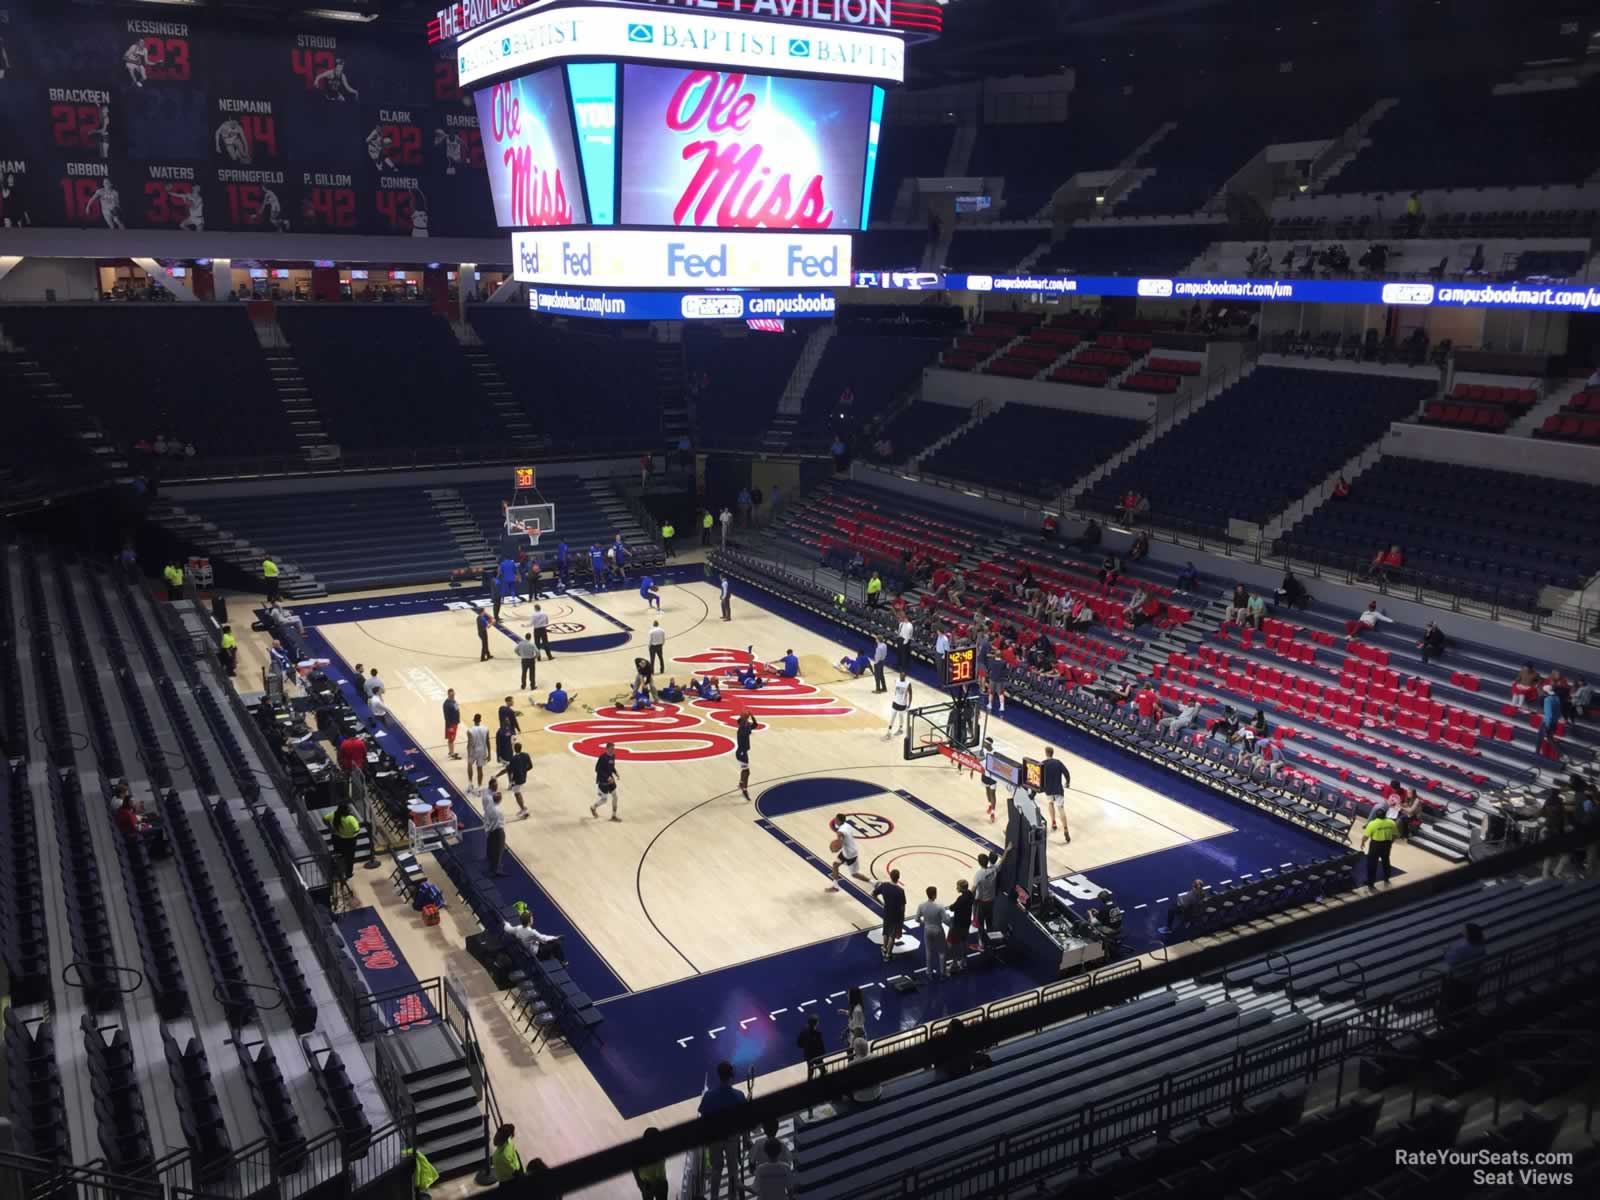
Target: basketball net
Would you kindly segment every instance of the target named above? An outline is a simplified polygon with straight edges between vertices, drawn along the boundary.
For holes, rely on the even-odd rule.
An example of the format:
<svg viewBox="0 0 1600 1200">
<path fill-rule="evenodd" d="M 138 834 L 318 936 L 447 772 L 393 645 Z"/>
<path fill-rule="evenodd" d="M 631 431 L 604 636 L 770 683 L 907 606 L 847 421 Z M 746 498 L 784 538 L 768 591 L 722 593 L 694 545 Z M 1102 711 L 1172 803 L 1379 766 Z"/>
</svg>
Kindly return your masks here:
<svg viewBox="0 0 1600 1200">
<path fill-rule="evenodd" d="M 525 521 L 513 519 L 508 522 L 510 530 L 514 536 L 528 536 L 530 546 L 538 547 L 542 532 L 540 524 L 536 519 Z"/>
</svg>

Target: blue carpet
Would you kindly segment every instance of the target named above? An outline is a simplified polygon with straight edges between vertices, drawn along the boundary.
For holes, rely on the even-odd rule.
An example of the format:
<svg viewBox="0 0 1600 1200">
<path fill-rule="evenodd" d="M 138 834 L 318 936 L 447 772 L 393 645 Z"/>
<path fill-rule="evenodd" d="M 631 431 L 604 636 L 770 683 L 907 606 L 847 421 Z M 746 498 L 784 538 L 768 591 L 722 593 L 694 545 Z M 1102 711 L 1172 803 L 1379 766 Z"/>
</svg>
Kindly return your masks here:
<svg viewBox="0 0 1600 1200">
<path fill-rule="evenodd" d="M 369 906 L 336 914 L 334 920 L 357 963 L 359 971 L 371 994 L 383 997 L 380 1006 L 383 1024 L 396 1028 L 404 1028 L 415 1023 L 428 1023 L 436 1019 L 438 1014 L 425 992 L 418 987 L 419 979 L 399 952 L 377 911 Z"/>
</svg>

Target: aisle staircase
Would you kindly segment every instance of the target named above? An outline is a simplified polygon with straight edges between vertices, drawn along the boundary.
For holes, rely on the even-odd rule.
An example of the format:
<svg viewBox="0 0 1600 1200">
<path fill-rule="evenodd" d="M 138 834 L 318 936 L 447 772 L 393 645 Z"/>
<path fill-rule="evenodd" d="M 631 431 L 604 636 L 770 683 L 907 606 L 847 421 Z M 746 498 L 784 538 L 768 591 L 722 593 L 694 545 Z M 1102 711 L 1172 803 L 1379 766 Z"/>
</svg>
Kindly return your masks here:
<svg viewBox="0 0 1600 1200">
<path fill-rule="evenodd" d="M 267 363 L 269 374 L 300 451 L 308 458 L 335 457 L 333 443 L 322 423 L 316 403 L 309 391 L 292 350 L 281 334 L 269 344 L 264 344 L 262 352 Z"/>
<path fill-rule="evenodd" d="M 476 570 L 492 569 L 497 561 L 494 550 L 485 539 L 481 528 L 470 512 L 457 489 L 445 487 L 424 489 L 434 508 L 459 548 L 465 561 Z"/>
<path fill-rule="evenodd" d="M 415 1111 L 415 1144 L 439 1173 L 442 1182 L 466 1175 L 486 1164 L 486 1121 L 467 1056 L 448 1024 L 415 1025 L 390 1035 L 383 1050 L 400 1064 L 401 1079 Z"/>
<path fill-rule="evenodd" d="M 205 556 L 217 563 L 226 563 L 253 577 L 259 577 L 260 562 L 267 551 L 246 539 L 166 499 L 158 499 L 150 507 L 147 518 L 192 553 Z M 286 560 L 278 559 L 280 593 L 286 599 L 306 599 L 328 595 L 327 589 L 312 575 Z"/>
<path fill-rule="evenodd" d="M 479 391 L 497 415 L 513 445 L 532 448 L 542 441 L 530 423 L 526 412 L 516 401 L 509 386 L 489 353 L 481 344 L 468 344 L 463 342 L 463 353 Z"/>
</svg>

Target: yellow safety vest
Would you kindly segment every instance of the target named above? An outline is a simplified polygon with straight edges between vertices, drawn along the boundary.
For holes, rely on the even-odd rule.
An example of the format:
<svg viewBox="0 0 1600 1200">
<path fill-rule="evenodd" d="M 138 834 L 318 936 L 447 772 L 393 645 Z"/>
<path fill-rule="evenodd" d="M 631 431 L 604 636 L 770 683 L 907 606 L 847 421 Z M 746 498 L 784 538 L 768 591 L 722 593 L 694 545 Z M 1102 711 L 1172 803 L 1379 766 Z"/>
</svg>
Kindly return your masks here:
<svg viewBox="0 0 1600 1200">
<path fill-rule="evenodd" d="M 230 632 L 224 632 L 221 636 L 221 646 L 223 650 L 233 650 L 237 648 L 237 642 L 235 636 Z"/>
<path fill-rule="evenodd" d="M 279 574 L 279 568 L 271 559 L 263 559 L 261 567 L 262 573 L 265 578 L 276 578 Z"/>
<path fill-rule="evenodd" d="M 170 586 L 174 588 L 182 588 L 184 575 L 182 568 L 172 565 L 168 565 L 163 572 L 164 577 Z"/>
</svg>

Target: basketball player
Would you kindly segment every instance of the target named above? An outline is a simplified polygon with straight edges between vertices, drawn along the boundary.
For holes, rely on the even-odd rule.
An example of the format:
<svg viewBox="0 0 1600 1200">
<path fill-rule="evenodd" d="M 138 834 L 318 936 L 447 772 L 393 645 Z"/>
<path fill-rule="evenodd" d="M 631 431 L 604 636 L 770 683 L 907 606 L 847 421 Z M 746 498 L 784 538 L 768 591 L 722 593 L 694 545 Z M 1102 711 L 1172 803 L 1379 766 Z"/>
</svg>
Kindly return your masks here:
<svg viewBox="0 0 1600 1200">
<path fill-rule="evenodd" d="M 825 891 L 836 892 L 840 890 L 839 885 L 841 867 L 848 868 L 853 878 L 862 882 L 870 882 L 869 878 L 859 871 L 859 854 L 855 832 L 846 819 L 845 814 L 836 814 L 833 825 L 836 835 L 830 848 L 837 854 L 831 870 L 832 883 Z"/>
<path fill-rule="evenodd" d="M 604 590 L 605 570 L 603 558 L 596 544 L 591 544 L 588 555 L 591 567 L 592 581 L 592 590 L 596 592 Z"/>
<path fill-rule="evenodd" d="M 442 128 L 435 131 L 434 144 L 443 146 L 446 162 L 446 175 L 456 175 L 458 167 L 464 162 L 465 152 L 465 141 L 459 134 Z"/>
<path fill-rule="evenodd" d="M 203 193 L 198 185 L 194 185 L 188 190 L 181 190 L 169 184 L 167 191 L 170 197 L 183 205 L 186 210 L 186 215 L 179 225 L 180 230 L 197 231 L 204 231 L 204 208 Z"/>
<path fill-rule="evenodd" d="M 750 749 L 751 735 L 757 724 L 755 718 L 748 712 L 741 712 L 736 728 L 736 760 L 740 765 L 739 790 L 748 803 L 751 799 L 748 789 L 748 783 L 750 771 Z"/>
<path fill-rule="evenodd" d="M 430 219 L 425 194 L 419 189 L 413 189 L 410 194 L 412 203 L 411 222 L 411 235 L 416 238 L 426 238 L 430 236 L 429 231 Z"/>
<path fill-rule="evenodd" d="M 14 173 L 7 173 L 0 183 L 0 228 L 20 227 L 32 223 Z"/>
<path fill-rule="evenodd" d="M 124 66 L 134 86 L 140 88 L 145 85 L 148 69 L 152 62 L 150 49 L 145 41 L 139 40 L 130 45 L 125 51 L 123 57 Z"/>
<path fill-rule="evenodd" d="M 235 163 L 246 165 L 251 164 L 251 153 L 248 138 L 242 125 L 237 119 L 230 117 L 219 125 L 214 134 L 214 147 L 217 152 L 226 155 L 229 160 Z"/>
<path fill-rule="evenodd" d="M 313 87 L 327 99 L 342 102 L 348 99 L 358 98 L 359 92 L 351 86 L 345 74 L 345 64 L 343 58 L 336 58 L 333 67 L 316 75 L 313 80 Z"/>
<path fill-rule="evenodd" d="M 603 746 L 603 752 L 597 759 L 595 768 L 597 799 L 591 806 L 591 817 L 598 818 L 600 808 L 609 800 L 611 808 L 611 821 L 619 823 L 618 806 L 619 796 L 614 751 L 614 743 L 608 742 Z"/>
<path fill-rule="evenodd" d="M 913 689 L 906 675 L 902 670 L 894 686 L 891 699 L 891 717 L 883 740 L 891 739 L 902 725 L 909 733 L 909 719 L 906 715 L 911 701 Z"/>
<path fill-rule="evenodd" d="M 1058 814 L 1065 843 L 1071 843 L 1064 804 L 1065 791 L 1070 785 L 1070 775 L 1064 764 L 1054 756 L 1054 747 L 1047 747 L 1041 766 L 1043 790 L 1048 798 L 1052 830 L 1056 829 Z"/>
<path fill-rule="evenodd" d="M 631 686 L 631 691 L 636 692 L 643 691 L 648 694 L 653 694 L 652 680 L 654 667 L 650 659 L 636 657 L 634 661 L 636 669 L 636 676 Z"/>
<path fill-rule="evenodd" d="M 89 197 L 84 208 L 84 215 L 89 215 L 98 202 L 101 217 L 108 228 L 123 229 L 125 226 L 120 216 L 120 196 L 108 176 Z"/>
<path fill-rule="evenodd" d="M 505 766 L 494 778 L 498 779 L 503 776 L 508 776 L 512 794 L 519 808 L 519 819 L 527 819 L 530 815 L 522 795 L 522 789 L 527 781 L 532 766 L 531 757 L 525 752 L 521 743 L 515 742 L 512 753 Z"/>
<path fill-rule="evenodd" d="M 459 706 L 453 688 L 447 690 L 447 695 L 442 705 L 442 711 L 448 755 L 450 759 L 459 760 L 461 756 L 456 752 L 456 742 L 460 718 Z"/>
<path fill-rule="evenodd" d="M 384 133 L 381 125 L 376 125 L 366 137 L 365 144 L 370 161 L 375 169 L 393 171 L 397 168 L 389 154 L 393 139 Z"/>
<path fill-rule="evenodd" d="M 986 792 L 989 819 L 992 824 L 996 818 L 996 779 L 991 773 L 991 759 L 994 749 L 993 738 L 985 738 L 980 755 L 983 771 L 981 780 Z"/>
<path fill-rule="evenodd" d="M 653 576 L 645 575 L 640 582 L 639 594 L 647 603 L 647 607 L 653 607 L 657 612 L 661 611 L 661 600 L 659 591 L 655 587 Z"/>
<path fill-rule="evenodd" d="M 520 733 L 520 720 L 514 706 L 514 698 L 508 694 L 498 712 L 497 719 L 498 727 L 495 739 L 496 761 L 503 764 L 510 761 L 512 754 L 513 736 Z"/>
<path fill-rule="evenodd" d="M 482 714 L 474 714 L 472 724 L 467 731 L 467 756 L 468 792 L 475 793 L 483 786 L 485 769 L 489 756 L 489 728 L 483 724 Z M 474 772 L 477 776 L 474 783 Z"/>
</svg>

